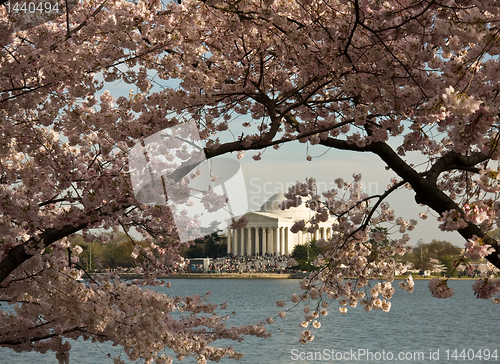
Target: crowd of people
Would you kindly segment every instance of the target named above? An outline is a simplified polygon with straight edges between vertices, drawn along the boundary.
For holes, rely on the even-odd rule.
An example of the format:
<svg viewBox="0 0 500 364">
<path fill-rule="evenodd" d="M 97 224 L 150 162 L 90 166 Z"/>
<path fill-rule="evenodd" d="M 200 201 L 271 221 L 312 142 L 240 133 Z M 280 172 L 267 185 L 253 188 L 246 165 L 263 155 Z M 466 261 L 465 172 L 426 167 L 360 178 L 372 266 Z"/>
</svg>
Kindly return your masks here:
<svg viewBox="0 0 500 364">
<path fill-rule="evenodd" d="M 284 273 L 287 267 L 286 263 L 289 257 L 282 255 L 265 254 L 261 256 L 237 255 L 238 256 L 230 255 L 219 258 L 210 259 L 210 263 L 208 268 L 208 272 L 213 273 Z M 199 272 L 203 270 L 203 267 L 198 267 L 194 272 Z"/>
</svg>

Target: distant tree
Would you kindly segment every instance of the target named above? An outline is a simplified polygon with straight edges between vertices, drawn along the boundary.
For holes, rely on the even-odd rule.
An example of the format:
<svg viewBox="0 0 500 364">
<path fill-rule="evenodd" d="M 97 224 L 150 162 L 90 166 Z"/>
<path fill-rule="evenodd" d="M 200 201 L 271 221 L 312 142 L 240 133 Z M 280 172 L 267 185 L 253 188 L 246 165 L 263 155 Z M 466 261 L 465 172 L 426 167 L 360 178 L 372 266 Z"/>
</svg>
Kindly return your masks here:
<svg viewBox="0 0 500 364">
<path fill-rule="evenodd" d="M 195 245 L 191 246 L 184 251 L 182 255 L 186 258 L 192 259 L 195 258 L 205 257 L 205 253 L 204 244 L 202 241 L 198 240 L 198 241 Z"/>
<path fill-rule="evenodd" d="M 205 256 L 212 258 L 217 258 L 222 257 L 227 255 L 227 242 L 226 238 L 220 236 L 217 231 L 204 238 L 205 244 Z"/>
<path fill-rule="evenodd" d="M 126 234 L 122 232 L 112 234 L 105 234 L 107 241 L 109 237 L 109 242 L 105 243 L 95 241 L 88 243 L 84 241 L 81 235 L 76 235 L 70 239 L 71 243 L 74 245 L 79 245 L 84 250 L 80 254 L 80 264 L 83 268 L 102 269 L 115 269 L 118 267 L 133 267 L 137 264 L 132 257 L 132 253 L 135 244 L 140 244 L 140 242 L 130 240 L 131 238 Z"/>
<path fill-rule="evenodd" d="M 455 246 L 451 243 L 447 241 L 433 239 L 426 247 L 430 257 L 442 261 L 443 257 L 447 256 L 457 258 L 459 257 L 462 251 L 461 248 Z"/>
<path fill-rule="evenodd" d="M 220 236 L 218 232 L 214 232 L 200 239 L 195 239 L 195 244 L 184 250 L 183 256 L 190 259 L 203 257 L 216 258 L 222 257 L 227 255 L 227 242 L 225 238 Z"/>
<path fill-rule="evenodd" d="M 454 270 L 455 266 L 456 258 L 453 257 L 449 255 L 443 255 L 440 261 L 441 263 L 445 268 L 444 272 L 448 273 L 446 274 L 453 272 L 451 276 L 455 277 L 458 275 L 458 272 L 455 268 Z"/>
<path fill-rule="evenodd" d="M 430 270 L 434 273 L 441 273 L 446 271 L 446 267 L 442 264 L 441 264 L 440 260 L 432 258 L 429 261 L 430 264 L 432 264 L 432 268 Z"/>
<path fill-rule="evenodd" d="M 302 270 L 312 271 L 319 269 L 311 264 L 317 257 L 320 251 L 316 243 L 317 243 L 316 239 L 312 239 L 304 244 L 296 244 L 292 252 L 292 257 L 299 263 L 298 267 Z"/>
<path fill-rule="evenodd" d="M 131 267 L 135 266 L 135 262 L 131 255 L 134 248 L 134 244 L 130 241 L 110 241 L 104 248 L 102 260 L 106 267 L 112 269 L 119 267 Z"/>
<path fill-rule="evenodd" d="M 404 255 L 404 260 L 408 263 L 412 263 L 415 269 L 422 269 L 422 265 L 426 262 L 428 261 L 427 252 L 424 241 L 420 238 L 417 242 L 415 247 L 409 252 Z"/>
<path fill-rule="evenodd" d="M 378 239 L 372 238 L 368 240 L 371 245 L 371 254 L 367 258 L 367 262 L 374 262 L 377 258 L 381 251 L 386 250 L 390 243 L 388 236 L 388 229 L 385 227 L 377 226 L 371 229 L 372 236 L 376 236 Z"/>
<path fill-rule="evenodd" d="M 413 248 L 412 252 L 405 255 L 406 261 L 413 263 L 416 269 L 425 270 L 430 270 L 434 269 L 434 264 L 430 260 L 435 260 L 444 266 L 444 272 L 452 272 L 454 265 L 453 265 L 456 260 L 460 258 L 462 251 L 460 248 L 447 241 L 433 239 L 430 243 L 425 243 L 421 240 L 417 241 L 417 246 Z"/>
</svg>

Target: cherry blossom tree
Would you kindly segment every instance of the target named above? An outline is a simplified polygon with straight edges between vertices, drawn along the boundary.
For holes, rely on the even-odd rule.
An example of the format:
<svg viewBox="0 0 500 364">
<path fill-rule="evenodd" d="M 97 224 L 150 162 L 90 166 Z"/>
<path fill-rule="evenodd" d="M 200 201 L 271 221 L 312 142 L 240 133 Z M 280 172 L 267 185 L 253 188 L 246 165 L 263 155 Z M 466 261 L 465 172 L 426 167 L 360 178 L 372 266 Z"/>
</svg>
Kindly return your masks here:
<svg viewBox="0 0 500 364">
<path fill-rule="evenodd" d="M 57 351 L 60 362 L 67 360 L 69 345 L 61 341 L 63 337 L 110 341 L 122 346 L 129 357 L 168 362 L 171 358 L 157 356 L 164 347 L 173 348 L 179 358 L 194 354 L 200 362 L 236 355 L 232 348 L 218 349 L 209 345 L 220 338 L 240 339 L 243 334 L 268 336 L 263 324 L 226 329 L 223 316 L 209 315 L 217 308 L 198 297 L 182 298 L 163 296 L 139 286 L 163 284 L 158 278 L 182 263 L 178 236 L 168 208 L 138 203 L 131 189 L 127 153 L 137 142 L 164 129 L 194 120 L 205 143 L 205 156 L 211 158 L 232 152 L 257 151 L 253 158 L 261 160 L 262 150 L 296 142 L 376 155 L 395 174 L 384 194 L 369 196 L 362 192 L 360 175 L 354 175 L 352 183 L 337 179 L 337 188 L 318 194 L 313 177 L 289 189 L 283 209 L 303 203 L 316 213 L 310 221 L 298 223 L 293 229 L 312 232 L 331 215 L 338 217 L 333 238 L 319 243 L 327 251 L 314 262 L 320 269 L 301 283 L 304 293 L 291 301 L 314 300 L 318 308 L 306 312 L 302 343 L 313 339 L 310 327 L 320 327 L 318 316 L 327 314 L 328 301 L 338 300 L 340 313 L 361 302 L 365 309 L 389 310 L 395 272 L 402 268 L 393 257 L 404 252 L 415 222 L 396 217 L 385 200 L 403 187 L 413 190 L 416 202 L 440 214 L 442 230 L 456 230 L 464 239 L 467 251 L 457 265 L 480 256 L 500 268 L 499 243 L 485 234 L 499 222 L 498 118 L 500 6 L 492 0 L 391 1 L 331 0 L 293 0 L 183 1 L 181 5 L 156 1 L 84 0 L 64 15 L 28 29 L 20 29 L 2 6 L 0 29 L 1 54 L 0 79 L 1 146 L 0 195 L 0 279 L 1 299 L 15 306 L 15 313 L 1 311 L 0 345 L 20 350 Z M 142 255 L 140 270 L 145 278 L 129 285 L 108 274 L 82 285 L 78 280 L 84 273 L 78 262 L 79 249 L 66 240 L 70 235 L 80 231 L 90 240 L 95 229 L 124 229 L 136 228 L 151 245 L 134 249 L 133 256 Z M 498 281 L 486 273 L 473 288 L 478 298 L 490 298 L 499 291 Z M 121 80 L 135 87 L 128 96 L 114 99 L 105 84 Z M 221 136 L 236 125 L 241 114 L 252 117 L 241 125 L 249 131 L 229 142 Z M 432 280 L 429 287 L 434 296 L 445 298 L 453 294 L 444 280 Z M 415 167 L 407 159 L 408 152 L 418 152 L 427 162 Z M 400 286 L 412 292 L 413 282 L 410 278 Z M 152 89 L 153 81 L 163 86 L 158 92 Z M 401 235 L 389 235 L 391 224 Z M 382 280 L 372 287 L 370 278 Z M 179 83 L 169 87 L 169 79 Z"/>
<path fill-rule="evenodd" d="M 95 342 L 109 341 L 121 346 L 130 360 L 143 359 L 147 362 L 168 363 L 174 359 L 163 348 L 170 348 L 178 359 L 193 355 L 201 363 L 226 357 L 237 358 L 241 355 L 231 347 L 211 345 L 219 339 L 242 340 L 245 335 L 269 337 L 264 323 L 235 327 L 225 326 L 226 314 L 217 314 L 226 307 L 208 303 L 205 296 L 182 297 L 168 296 L 145 287 L 165 284 L 159 277 L 167 275 L 183 262 L 180 252 L 181 245 L 169 210 L 164 206 L 144 205 L 135 199 L 128 172 L 128 151 L 142 138 L 180 122 L 170 114 L 160 94 L 151 94 L 152 100 L 157 96 L 157 107 L 145 99 L 151 85 L 146 72 L 150 65 L 171 67 L 166 63 L 156 64 L 178 47 L 180 39 L 176 33 L 185 23 L 186 10 L 174 7 L 164 10 L 156 3 L 135 3 L 124 1 L 82 1 L 65 15 L 28 29 L 17 17 L 9 17 L 6 6 L 1 8 L 0 37 L 2 44 L 0 74 L 1 135 L 0 178 L 1 211 L 0 278 L 0 300 L 12 308 L 0 311 L 0 345 L 19 351 L 55 352 L 60 363 L 68 362 L 70 345 L 64 338 L 91 340 Z M 98 231 L 122 230 L 128 233 L 133 228 L 142 234 L 148 246 L 136 245 L 132 253 L 138 264 L 137 273 L 142 273 L 142 279 L 132 282 L 119 281 L 118 272 L 91 278 L 79 263 L 81 247 L 72 245 L 68 238 L 79 231 L 87 241 L 108 239 L 109 235 L 98 235 Z M 109 91 L 103 91 L 104 84 L 123 77 L 140 92 L 114 101 Z M 88 283 L 81 283 L 81 277 L 88 278 Z"/>
</svg>

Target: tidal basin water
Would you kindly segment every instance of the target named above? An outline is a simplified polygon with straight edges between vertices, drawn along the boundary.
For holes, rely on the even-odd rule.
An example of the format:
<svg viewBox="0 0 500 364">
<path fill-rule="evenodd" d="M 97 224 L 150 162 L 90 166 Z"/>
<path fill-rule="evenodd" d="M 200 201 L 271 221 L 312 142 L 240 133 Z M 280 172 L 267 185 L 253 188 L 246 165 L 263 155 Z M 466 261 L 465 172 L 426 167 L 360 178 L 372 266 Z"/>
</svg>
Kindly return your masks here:
<svg viewBox="0 0 500 364">
<path fill-rule="evenodd" d="M 339 314 L 336 303 L 330 306 L 328 316 L 322 318 L 322 328 L 314 329 L 315 341 L 303 345 L 299 343 L 299 336 L 302 329 L 299 325 L 304 314 L 301 308 L 288 313 L 284 320 L 276 316 L 274 324 L 268 326 L 273 335 L 268 339 L 248 337 L 241 343 L 226 341 L 218 345 L 232 345 L 245 356 L 239 361 L 223 359 L 223 363 L 277 364 L 300 363 L 445 363 L 457 362 L 478 363 L 500 362 L 499 306 L 488 300 L 479 300 L 474 297 L 472 289 L 473 280 L 451 281 L 448 285 L 455 289 L 455 295 L 447 299 L 432 298 L 427 288 L 428 280 L 417 280 L 412 295 L 396 286 L 390 313 L 377 311 L 365 312 L 362 307 L 352 308 L 345 314 Z M 236 310 L 236 316 L 230 318 L 229 323 L 236 325 L 259 322 L 270 316 L 275 317 L 279 309 L 274 302 L 281 299 L 287 300 L 287 308 L 291 306 L 290 297 L 293 293 L 300 293 L 299 280 L 251 279 L 173 279 L 171 288 L 161 288 L 166 294 L 185 295 L 211 291 L 210 301 L 215 303 L 228 302 L 227 314 Z M 82 341 L 71 341 L 72 346 L 70 363 L 80 364 L 113 364 L 112 357 L 120 354 L 120 349 L 107 344 L 94 344 Z M 0 348 L 0 364 L 22 363 L 51 364 L 57 363 L 54 352 L 43 355 L 32 353 L 16 353 L 10 349 Z M 179 363 L 196 363 L 192 358 L 187 358 Z"/>
</svg>

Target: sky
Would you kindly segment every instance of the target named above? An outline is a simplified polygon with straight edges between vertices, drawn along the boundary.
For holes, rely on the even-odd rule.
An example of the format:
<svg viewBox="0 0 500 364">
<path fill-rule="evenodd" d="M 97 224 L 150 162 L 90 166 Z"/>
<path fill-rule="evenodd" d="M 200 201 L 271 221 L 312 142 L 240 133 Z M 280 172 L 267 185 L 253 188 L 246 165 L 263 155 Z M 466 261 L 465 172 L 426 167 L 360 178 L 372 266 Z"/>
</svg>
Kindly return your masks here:
<svg viewBox="0 0 500 364">
<path fill-rule="evenodd" d="M 269 148 L 264 152 L 260 161 L 256 161 L 251 157 L 261 151 L 255 150 L 245 151 L 243 158 L 239 161 L 245 181 L 240 192 L 247 195 L 248 211 L 257 211 L 264 202 L 276 193 L 284 191 L 297 181 L 304 181 L 306 177 L 315 177 L 320 192 L 334 187 L 333 181 L 337 178 L 342 178 L 346 181 L 351 181 L 353 173 L 360 173 L 367 192 L 371 194 L 380 194 L 384 192 L 389 184 L 392 177 L 397 177 L 394 172 L 385 169 L 385 163 L 374 154 L 348 151 L 341 151 L 317 145 L 313 146 L 295 141 L 283 145 L 277 150 Z M 463 246 L 465 240 L 456 232 L 444 232 L 439 229 L 438 215 L 425 207 L 419 206 L 415 201 L 413 192 L 406 189 L 400 189 L 389 196 L 386 200 L 395 211 L 395 215 L 408 219 L 415 219 L 419 222 L 413 231 L 409 232 L 411 238 L 409 245 L 415 246 L 420 239 L 427 243 L 435 239 L 448 241 L 457 246 Z M 243 130 L 246 134 L 255 131 L 240 126 L 245 118 L 240 118 L 230 123 L 231 133 L 226 132 L 220 136 L 222 141 L 233 141 L 233 135 L 240 136 Z M 109 90 L 114 97 L 127 96 L 132 86 L 122 82 L 106 85 L 105 89 Z M 426 160 L 417 152 L 411 152 L 405 157 L 407 162 L 417 164 Z M 232 153 L 221 157 L 237 160 L 236 153 Z M 425 221 L 419 218 L 419 213 L 426 213 L 428 217 Z M 398 138 L 390 143 L 394 148 L 402 138 Z M 306 159 L 307 155 L 311 155 L 311 162 Z M 154 86 L 152 90 L 156 91 L 158 86 Z"/>
<path fill-rule="evenodd" d="M 370 194 L 383 194 L 395 173 L 385 169 L 385 163 L 379 160 L 377 156 L 370 154 L 332 150 L 320 157 L 307 161 L 306 144 L 291 143 L 277 150 L 268 150 L 260 161 L 254 161 L 251 157 L 254 151 L 246 152 L 244 158 L 240 161 L 245 179 L 247 195 L 249 203 L 249 209 L 253 211 L 258 210 L 263 203 L 274 194 L 286 190 L 288 186 L 297 181 L 304 181 L 306 177 L 315 177 L 318 187 L 327 188 L 334 187 L 332 183 L 337 178 L 342 178 L 346 181 L 351 181 L 353 173 L 361 173 L 366 192 Z M 455 245 L 463 246 L 464 242 L 462 237 L 456 232 L 444 232 L 439 229 L 438 215 L 429 213 L 426 207 L 422 207 L 414 201 L 414 192 L 406 189 L 400 189 L 389 196 L 386 200 L 395 211 L 396 216 L 400 216 L 406 219 L 415 219 L 419 222 L 413 231 L 409 233 L 411 238 L 409 245 L 415 245 L 420 238 L 425 242 L 429 242 L 433 239 L 449 241 Z M 425 221 L 418 217 L 420 212 L 425 213 L 429 216 Z M 318 153 L 321 149 L 324 153 L 326 148 L 317 147 Z M 309 152 L 313 155 L 310 147 Z"/>
</svg>

